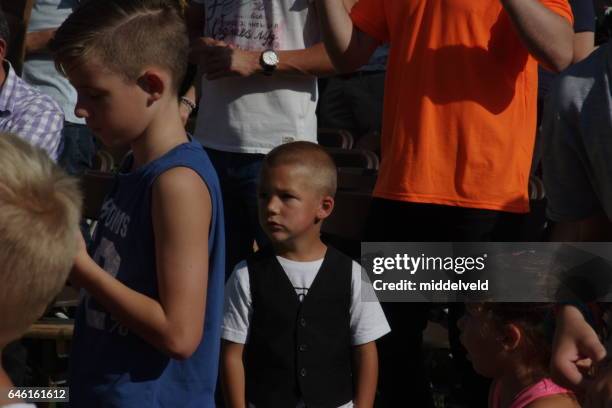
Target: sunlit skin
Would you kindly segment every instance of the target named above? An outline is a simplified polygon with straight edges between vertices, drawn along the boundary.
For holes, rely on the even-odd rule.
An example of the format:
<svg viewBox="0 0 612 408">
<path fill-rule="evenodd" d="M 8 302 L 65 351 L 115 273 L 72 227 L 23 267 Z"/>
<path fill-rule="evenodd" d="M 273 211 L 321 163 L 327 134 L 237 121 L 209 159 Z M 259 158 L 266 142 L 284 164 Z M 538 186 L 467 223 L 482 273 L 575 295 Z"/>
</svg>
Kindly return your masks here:
<svg viewBox="0 0 612 408">
<path fill-rule="evenodd" d="M 314 188 L 309 180 L 310 175 L 307 167 L 298 165 L 279 165 L 271 167 L 265 166 L 262 171 L 258 193 L 259 197 L 259 217 L 261 226 L 271 241 L 278 255 L 291 259 L 302 261 L 307 261 L 320 259 L 324 256 L 326 248 L 320 239 L 321 222 L 329 216 L 333 208 L 334 202 L 333 198 Z"/>
<path fill-rule="evenodd" d="M 93 58 L 86 61 L 74 61 L 64 64 L 64 68 L 71 83 L 77 91 L 78 98 L 74 113 L 85 120 L 89 128 L 109 147 L 129 145 L 134 153 L 135 166 L 149 162 L 175 146 L 188 140 L 180 119 L 179 106 L 174 96 L 167 89 L 171 82 L 169 73 L 155 66 L 143 69 L 141 74 L 136 80 L 131 80 L 110 70 Z"/>
<path fill-rule="evenodd" d="M 178 166 L 161 173 L 151 188 L 151 217 L 155 242 L 156 276 L 160 298 L 152 298 L 133 289 L 106 272 L 89 256 L 81 236 L 79 249 L 70 278 L 73 285 L 84 289 L 123 325 L 167 356 L 182 360 L 190 358 L 202 341 L 208 281 L 208 234 L 212 213 L 212 201 L 204 181 L 195 171 L 186 167 Z M 107 146 L 130 146 L 133 156 L 133 170 L 161 157 L 179 145 L 189 141 L 181 120 L 177 92 L 173 87 L 172 74 L 167 69 L 154 65 L 144 66 L 135 79 L 129 79 L 126 75 L 111 70 L 108 64 L 101 64 L 94 56 L 79 60 L 63 62 L 62 66 L 78 95 L 75 113 L 86 120 L 87 124 Z"/>
</svg>

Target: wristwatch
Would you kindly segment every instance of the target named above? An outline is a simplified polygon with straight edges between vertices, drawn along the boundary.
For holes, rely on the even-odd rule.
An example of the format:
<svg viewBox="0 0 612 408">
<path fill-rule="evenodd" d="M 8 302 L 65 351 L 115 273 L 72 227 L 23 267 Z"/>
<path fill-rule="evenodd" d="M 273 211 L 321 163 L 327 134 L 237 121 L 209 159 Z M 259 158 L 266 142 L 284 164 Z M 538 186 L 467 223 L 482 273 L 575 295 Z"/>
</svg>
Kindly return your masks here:
<svg viewBox="0 0 612 408">
<path fill-rule="evenodd" d="M 260 65 L 262 66 L 264 75 L 272 75 L 276 68 L 279 62 L 279 58 L 277 53 L 273 49 L 269 49 L 262 52 L 260 59 Z"/>
</svg>

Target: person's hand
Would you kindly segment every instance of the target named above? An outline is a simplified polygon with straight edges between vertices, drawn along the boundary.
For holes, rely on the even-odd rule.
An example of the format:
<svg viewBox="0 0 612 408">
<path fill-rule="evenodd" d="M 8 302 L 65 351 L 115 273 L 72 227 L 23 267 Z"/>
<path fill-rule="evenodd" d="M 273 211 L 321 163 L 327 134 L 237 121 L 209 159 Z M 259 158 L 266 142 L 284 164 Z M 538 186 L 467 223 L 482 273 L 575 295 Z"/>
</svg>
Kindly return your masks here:
<svg viewBox="0 0 612 408">
<path fill-rule="evenodd" d="M 585 399 L 583 404 L 583 408 L 612 408 L 612 365 L 607 366 L 599 371 L 594 379 L 587 389 Z"/>
<path fill-rule="evenodd" d="M 606 351 L 592 327 L 587 323 L 582 314 L 575 306 L 563 306 L 558 314 L 557 323 L 553 344 L 551 363 L 551 373 L 555 382 L 579 393 L 584 391 L 589 386 L 588 369 L 594 364 L 601 362 L 606 357 Z"/>
<path fill-rule="evenodd" d="M 258 52 L 242 50 L 232 45 L 229 45 L 224 42 L 207 37 L 202 37 L 195 41 L 191 47 L 191 59 L 199 64 L 207 79 L 212 80 L 233 76 L 246 77 L 250 76 L 260 71 L 261 67 L 259 63 L 260 53 Z"/>
</svg>

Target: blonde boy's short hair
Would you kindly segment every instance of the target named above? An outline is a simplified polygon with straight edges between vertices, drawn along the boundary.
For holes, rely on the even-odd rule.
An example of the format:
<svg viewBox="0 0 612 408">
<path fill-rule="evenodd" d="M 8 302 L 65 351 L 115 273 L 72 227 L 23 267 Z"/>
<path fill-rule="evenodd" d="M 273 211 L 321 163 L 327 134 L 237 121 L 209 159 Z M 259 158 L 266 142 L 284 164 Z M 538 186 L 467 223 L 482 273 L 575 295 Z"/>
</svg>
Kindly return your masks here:
<svg viewBox="0 0 612 408">
<path fill-rule="evenodd" d="M 38 318 L 52 299 L 64 285 L 76 254 L 78 225 L 80 217 L 82 197 L 75 179 L 69 176 L 50 160 L 46 153 L 11 134 L 0 133 L 0 346 L 22 334 L 32 322 Z"/>
<path fill-rule="evenodd" d="M 189 44 L 187 29 L 180 0 L 89 0 L 81 3 L 59 28 L 50 44 L 50 48 L 54 55 L 56 65 L 60 71 L 66 71 L 65 67 L 94 59 L 114 73 L 120 74 L 127 80 L 135 81 L 142 74 L 142 70 L 151 66 L 157 66 L 171 74 L 173 91 L 178 93 L 187 71 Z"/>
<path fill-rule="evenodd" d="M 311 142 L 299 141 L 280 145 L 267 154 L 264 160 L 264 169 L 284 165 L 303 166 L 309 173 L 308 183 L 315 189 L 328 196 L 335 196 L 337 188 L 337 169 L 333 160 L 329 154 L 319 145 Z"/>
</svg>

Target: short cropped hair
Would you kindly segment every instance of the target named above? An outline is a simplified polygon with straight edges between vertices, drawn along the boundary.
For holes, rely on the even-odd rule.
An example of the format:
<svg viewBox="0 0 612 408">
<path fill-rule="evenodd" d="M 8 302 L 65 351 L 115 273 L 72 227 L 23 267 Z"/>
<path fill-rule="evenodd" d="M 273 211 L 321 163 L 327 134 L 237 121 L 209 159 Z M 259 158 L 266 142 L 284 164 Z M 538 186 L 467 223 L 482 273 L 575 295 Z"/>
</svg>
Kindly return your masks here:
<svg viewBox="0 0 612 408">
<path fill-rule="evenodd" d="M 129 80 L 136 80 L 146 66 L 156 66 L 166 70 L 171 74 L 173 91 L 177 93 L 185 75 L 188 61 L 189 43 L 186 25 L 179 0 L 89 0 L 78 6 L 58 29 L 50 45 L 58 70 L 65 72 L 66 65 L 97 58 L 100 63 Z"/>
<path fill-rule="evenodd" d="M 43 150 L 32 146 L 12 134 L 0 133 L 0 283 L 0 341 L 9 341 L 23 333 L 42 313 L 44 309 L 64 285 L 76 255 L 78 226 L 81 212 L 81 196 L 76 179 L 70 177 L 53 162 Z"/>
<path fill-rule="evenodd" d="M 306 168 L 312 176 L 308 178 L 308 182 L 312 184 L 312 187 L 318 190 L 325 195 L 334 196 L 337 188 L 337 169 L 333 160 L 329 154 L 320 146 L 314 143 L 303 141 L 299 141 L 281 145 L 272 150 L 264 159 L 264 168 L 275 167 L 281 165 L 289 165 L 302 166 Z"/>
<path fill-rule="evenodd" d="M 0 7 L 0 39 L 5 41 L 8 45 L 10 42 L 10 30 L 8 21 L 6 15 L 2 10 Z"/>
</svg>

